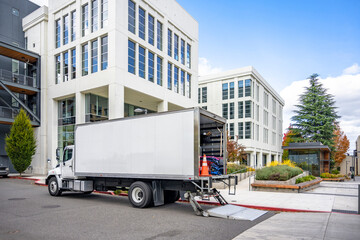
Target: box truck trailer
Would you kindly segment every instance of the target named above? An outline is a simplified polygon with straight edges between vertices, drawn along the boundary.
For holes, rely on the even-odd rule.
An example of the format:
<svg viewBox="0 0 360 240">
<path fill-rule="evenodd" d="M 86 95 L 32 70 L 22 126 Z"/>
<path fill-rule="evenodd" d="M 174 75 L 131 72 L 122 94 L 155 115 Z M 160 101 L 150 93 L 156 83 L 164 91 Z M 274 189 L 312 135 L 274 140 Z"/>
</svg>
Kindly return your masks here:
<svg viewBox="0 0 360 240">
<path fill-rule="evenodd" d="M 80 124 L 75 127 L 75 145 L 66 146 L 60 159 L 60 152 L 57 148 L 57 158 L 59 163 L 55 169 L 49 171 L 46 181 L 49 192 L 52 196 L 57 196 L 66 191 L 73 191 L 87 193 L 128 188 L 128 198 L 133 206 L 141 208 L 152 205 L 157 206 L 178 200 L 180 191 L 187 192 L 186 198 L 190 200 L 195 211 L 201 215 L 202 211 L 199 206 L 194 200 L 195 196 L 214 196 L 221 204 L 227 203 L 212 186 L 213 181 L 222 181 L 229 185 L 230 193 L 230 183 L 235 183 L 231 176 L 226 175 L 227 144 L 226 119 L 199 108 L 193 108 L 176 111 L 156 113 L 91 123 Z M 222 175 L 216 176 L 203 176 L 201 172 L 200 157 L 205 154 L 218 157 L 223 159 Z"/>
</svg>

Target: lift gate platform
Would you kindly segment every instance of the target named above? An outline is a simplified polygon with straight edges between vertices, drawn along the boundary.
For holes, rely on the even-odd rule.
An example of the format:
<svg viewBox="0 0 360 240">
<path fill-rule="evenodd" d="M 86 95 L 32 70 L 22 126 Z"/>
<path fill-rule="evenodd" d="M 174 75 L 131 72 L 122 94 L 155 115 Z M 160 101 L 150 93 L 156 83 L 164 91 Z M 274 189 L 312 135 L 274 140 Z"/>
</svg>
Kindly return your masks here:
<svg viewBox="0 0 360 240">
<path fill-rule="evenodd" d="M 266 211 L 259 210 L 228 204 L 225 205 L 217 207 L 207 210 L 207 212 L 210 216 L 228 219 L 241 220 L 248 220 L 252 221 L 268 212 Z"/>
</svg>

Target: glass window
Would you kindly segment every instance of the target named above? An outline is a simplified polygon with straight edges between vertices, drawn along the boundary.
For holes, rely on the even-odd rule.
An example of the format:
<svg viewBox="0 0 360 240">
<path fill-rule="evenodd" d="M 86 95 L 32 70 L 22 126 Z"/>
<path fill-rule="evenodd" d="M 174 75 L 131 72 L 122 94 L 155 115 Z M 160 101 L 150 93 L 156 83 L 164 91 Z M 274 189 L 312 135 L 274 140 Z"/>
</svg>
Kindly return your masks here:
<svg viewBox="0 0 360 240">
<path fill-rule="evenodd" d="M 68 52 L 64 52 L 66 53 L 63 53 L 63 81 L 68 81 L 68 73 L 69 65 Z"/>
<path fill-rule="evenodd" d="M 56 42 L 55 44 L 56 48 L 60 47 L 60 19 L 59 19 L 55 21 L 55 36 L 56 34 L 55 38 Z"/>
<path fill-rule="evenodd" d="M 256 98 L 258 102 L 259 100 L 259 85 L 257 85 L 256 90 Z"/>
<path fill-rule="evenodd" d="M 256 105 L 256 120 L 259 121 L 259 105 Z"/>
<path fill-rule="evenodd" d="M 66 149 L 63 156 L 64 156 L 63 158 L 63 162 L 64 162 L 68 161 L 72 159 L 73 149 Z"/>
<path fill-rule="evenodd" d="M 251 139 L 251 122 L 245 122 L 245 139 Z"/>
<path fill-rule="evenodd" d="M 139 37 L 143 39 L 144 41 L 145 39 L 145 10 L 141 8 L 139 8 Z"/>
<path fill-rule="evenodd" d="M 167 87 L 170 91 L 172 88 L 172 64 L 168 62 L 168 87 Z"/>
<path fill-rule="evenodd" d="M 88 4 L 84 4 L 86 5 L 82 6 L 82 36 L 84 36 L 88 34 L 89 32 L 89 27 L 88 10 Z"/>
<path fill-rule="evenodd" d="M 61 64 L 60 62 L 61 60 L 60 55 L 56 55 L 58 56 L 55 56 L 55 70 L 56 68 L 55 73 L 55 82 L 57 85 L 60 81 L 60 76 L 61 78 L 60 72 L 60 68 Z"/>
<path fill-rule="evenodd" d="M 76 78 L 76 50 L 75 48 L 71 50 L 71 78 L 74 79 Z"/>
<path fill-rule="evenodd" d="M 191 98 L 191 76 L 188 72 L 187 74 L 187 78 L 186 91 L 186 96 L 189 98 Z"/>
<path fill-rule="evenodd" d="M 207 87 L 203 87 L 202 90 L 202 103 L 207 103 Z"/>
<path fill-rule="evenodd" d="M 58 146 L 61 150 L 62 151 L 63 150 L 65 146 L 72 145 L 74 144 L 74 135 L 75 113 L 75 98 L 67 98 L 69 99 L 65 99 L 58 102 Z"/>
<path fill-rule="evenodd" d="M 174 90 L 177 94 L 179 91 L 179 68 L 175 66 L 174 67 Z"/>
<path fill-rule="evenodd" d="M 233 99 L 234 97 L 234 89 L 235 85 L 234 87 L 234 82 L 232 82 L 228 85 L 230 85 L 230 99 Z"/>
<path fill-rule="evenodd" d="M 181 41 L 181 57 L 180 55 L 181 59 L 181 62 L 184 66 L 185 64 L 185 42 L 182 38 Z"/>
<path fill-rule="evenodd" d="M 162 64 L 162 57 L 161 59 L 158 55 L 157 58 L 157 84 L 161 86 L 162 86 L 163 72 L 162 67 L 163 69 Z"/>
<path fill-rule="evenodd" d="M 108 99 L 91 93 L 85 95 L 85 106 L 86 104 L 85 121 L 88 122 L 94 122 L 98 121 L 107 120 L 108 118 Z"/>
<path fill-rule="evenodd" d="M 162 23 L 158 21 L 157 22 L 157 48 L 160 50 L 162 50 L 163 46 L 162 48 L 162 40 L 163 36 L 161 35 L 163 35 L 162 30 Z"/>
<path fill-rule="evenodd" d="M 252 80 L 248 79 L 246 80 L 245 81 L 245 97 L 250 96 L 251 96 L 251 81 Z"/>
<path fill-rule="evenodd" d="M 238 95 L 239 99 L 241 97 L 243 97 L 243 80 L 239 81 L 238 82 Z"/>
<path fill-rule="evenodd" d="M 105 36 L 101 38 L 101 70 L 103 70 L 107 69 L 108 63 L 108 36 Z"/>
<path fill-rule="evenodd" d="M 243 115 L 244 110 L 244 106 L 242 101 L 241 101 L 239 102 L 238 103 L 238 118 L 243 118 L 244 114 Z"/>
<path fill-rule="evenodd" d="M 198 88 L 198 103 L 201 103 L 201 90 L 202 89 Z"/>
<path fill-rule="evenodd" d="M 268 129 L 264 128 L 263 135 L 263 142 L 267 144 L 268 142 Z"/>
<path fill-rule="evenodd" d="M 19 10 L 15 8 L 12 8 L 12 13 L 13 15 L 18 17 L 19 15 Z"/>
<path fill-rule="evenodd" d="M 172 56 L 172 32 L 169 28 L 168 30 L 168 55 L 171 56 Z"/>
<path fill-rule="evenodd" d="M 152 82 L 154 82 L 154 54 L 152 52 L 148 51 L 148 80 Z"/>
<path fill-rule="evenodd" d="M 64 45 L 68 43 L 69 37 L 68 24 L 69 20 L 69 16 L 67 15 L 66 14 L 63 18 L 63 43 Z"/>
<path fill-rule="evenodd" d="M 224 100 L 228 99 L 228 83 L 223 83 L 222 86 L 222 99 Z"/>
<path fill-rule="evenodd" d="M 226 103 L 222 104 L 222 117 L 226 118 L 227 120 L 228 116 L 228 105 L 229 104 Z"/>
<path fill-rule="evenodd" d="M 98 71 L 98 41 L 96 40 L 91 42 L 91 72 L 94 73 Z"/>
<path fill-rule="evenodd" d="M 108 0 L 101 0 L 101 28 L 103 28 L 107 26 L 108 24 Z"/>
<path fill-rule="evenodd" d="M 268 126 L 268 113 L 265 109 L 263 114 L 264 116 L 263 117 L 263 121 L 264 125 Z"/>
<path fill-rule="evenodd" d="M 92 0 L 91 7 L 91 32 L 97 31 L 98 29 L 98 0 Z"/>
<path fill-rule="evenodd" d="M 175 60 L 179 60 L 179 39 L 178 35 L 174 34 L 174 56 Z"/>
<path fill-rule="evenodd" d="M 184 97 L 185 95 L 185 73 L 182 69 L 181 71 L 181 75 L 180 90 L 180 95 L 181 93 Z"/>
<path fill-rule="evenodd" d="M 136 57 L 135 43 L 129 40 L 128 41 L 128 72 L 131 73 L 135 74 L 135 55 Z"/>
<path fill-rule="evenodd" d="M 245 101 L 245 118 L 251 118 L 251 101 Z"/>
<path fill-rule="evenodd" d="M 135 20 L 136 16 L 135 11 L 135 3 L 133 1 L 129 0 L 128 1 L 128 30 L 133 33 L 135 34 Z"/>
<path fill-rule="evenodd" d="M 72 11 L 74 12 L 71 12 L 71 41 L 74 41 L 76 38 L 76 11 Z"/>
<path fill-rule="evenodd" d="M 234 103 L 233 102 L 229 104 L 230 112 L 230 119 L 234 119 Z"/>
<path fill-rule="evenodd" d="M 201 108 L 205 110 L 207 110 L 207 106 L 202 106 Z"/>
<path fill-rule="evenodd" d="M 234 139 L 234 123 L 230 123 L 229 125 L 230 133 L 230 139 Z"/>
<path fill-rule="evenodd" d="M 269 97 L 268 93 L 264 92 L 264 107 L 267 108 L 268 108 L 269 102 Z"/>
<path fill-rule="evenodd" d="M 244 137 L 244 123 L 243 122 L 239 122 L 238 125 L 238 135 L 239 139 L 243 139 Z"/>
<path fill-rule="evenodd" d="M 152 45 L 154 45 L 154 17 L 149 14 L 148 17 L 148 42 Z"/>
<path fill-rule="evenodd" d="M 273 98 L 272 102 L 272 106 L 273 114 L 277 115 L 276 114 L 276 102 Z"/>
<path fill-rule="evenodd" d="M 256 125 L 256 140 L 259 141 L 259 125 Z"/>
<path fill-rule="evenodd" d="M 88 75 L 88 44 L 86 44 L 82 46 L 82 76 Z"/>
<path fill-rule="evenodd" d="M 274 130 L 276 130 L 277 120 L 276 122 L 276 118 L 274 115 L 272 118 L 272 126 Z"/>
<path fill-rule="evenodd" d="M 191 45 L 189 44 L 187 44 L 187 67 L 190 68 L 191 68 Z"/>
<path fill-rule="evenodd" d="M 139 47 L 139 76 L 143 78 L 145 78 L 145 61 L 146 57 L 145 54 L 146 56 L 145 48 L 144 48 L 140 46 Z"/>
</svg>

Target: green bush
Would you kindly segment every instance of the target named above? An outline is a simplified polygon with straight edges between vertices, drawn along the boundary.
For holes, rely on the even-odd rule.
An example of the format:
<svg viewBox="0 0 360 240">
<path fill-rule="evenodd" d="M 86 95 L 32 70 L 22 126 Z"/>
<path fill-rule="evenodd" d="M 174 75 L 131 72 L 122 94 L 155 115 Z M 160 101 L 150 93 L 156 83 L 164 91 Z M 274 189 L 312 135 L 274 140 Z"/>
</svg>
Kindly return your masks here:
<svg viewBox="0 0 360 240">
<path fill-rule="evenodd" d="M 275 166 L 265 167 L 256 171 L 256 180 L 268 180 L 281 181 L 285 181 L 289 179 L 302 173 L 303 172 L 300 168 L 296 167 L 295 168 L 285 165 L 277 165 L 279 166 Z"/>
<path fill-rule="evenodd" d="M 247 165 L 240 164 L 242 165 L 236 164 L 230 163 L 232 164 L 227 164 L 227 174 L 231 174 L 235 172 L 239 173 L 244 172 L 246 172 L 247 171 L 246 166 Z"/>
<path fill-rule="evenodd" d="M 330 172 L 333 174 L 339 174 L 340 173 L 339 170 L 335 169 L 334 169 Z"/>
<path fill-rule="evenodd" d="M 336 178 L 345 177 L 343 175 L 339 174 L 333 174 L 327 173 L 324 173 L 320 174 L 320 177 L 323 178 Z"/>
<path fill-rule="evenodd" d="M 316 179 L 317 178 L 311 175 L 307 176 L 306 176 L 296 179 L 296 184 L 304 182 L 311 181 Z"/>
</svg>

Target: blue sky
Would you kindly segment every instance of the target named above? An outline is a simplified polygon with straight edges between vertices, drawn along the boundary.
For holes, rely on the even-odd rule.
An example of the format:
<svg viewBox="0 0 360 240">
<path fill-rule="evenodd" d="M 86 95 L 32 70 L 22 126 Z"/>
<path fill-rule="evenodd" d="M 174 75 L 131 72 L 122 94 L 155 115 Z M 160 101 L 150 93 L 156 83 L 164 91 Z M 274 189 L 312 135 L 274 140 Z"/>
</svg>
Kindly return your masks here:
<svg viewBox="0 0 360 240">
<path fill-rule="evenodd" d="M 249 65 L 253 65 L 268 82 L 279 92 L 290 83 L 297 80 L 304 79 L 316 71 L 323 77 L 340 75 L 344 69 L 360 61 L 360 1 L 340 0 L 335 1 L 327 0 L 298 1 L 294 0 L 276 0 L 272 1 L 266 0 L 231 0 L 226 1 L 208 0 L 176 0 L 199 22 L 199 57 L 206 58 L 211 66 L 227 70 Z"/>
</svg>

